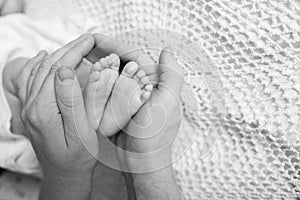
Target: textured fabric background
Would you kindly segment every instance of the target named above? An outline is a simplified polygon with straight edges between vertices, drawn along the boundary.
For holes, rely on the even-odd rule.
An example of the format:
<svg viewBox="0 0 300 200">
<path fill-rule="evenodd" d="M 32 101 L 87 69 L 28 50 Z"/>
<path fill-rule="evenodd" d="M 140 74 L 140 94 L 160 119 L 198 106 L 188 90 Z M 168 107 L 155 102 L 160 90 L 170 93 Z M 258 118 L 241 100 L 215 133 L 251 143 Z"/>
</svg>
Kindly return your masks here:
<svg viewBox="0 0 300 200">
<path fill-rule="evenodd" d="M 115 35 L 122 40 L 133 44 L 146 46 L 150 43 L 159 46 L 174 41 L 171 36 L 167 38 L 164 29 L 188 38 L 179 40 L 173 44 L 180 54 L 194 45 L 195 47 L 189 63 L 182 62 L 186 69 L 186 82 L 182 97 L 184 112 L 184 119 L 181 132 L 174 146 L 174 157 L 181 156 L 174 164 L 177 179 L 185 199 L 300 199 L 300 69 L 300 0 L 172 0 L 168 1 L 158 0 L 75 0 L 71 1 L 49 0 L 28 0 L 26 12 L 33 16 L 46 16 L 50 13 L 59 14 L 76 13 L 94 20 L 99 24 L 97 30 L 110 35 Z M 33 5 L 42 4 L 46 9 L 42 12 Z M 156 59 L 157 54 L 149 52 Z M 161 28 L 157 32 L 152 28 Z M 183 153 L 185 147 L 190 147 Z M 206 78 L 212 77 L 210 82 Z"/>
</svg>

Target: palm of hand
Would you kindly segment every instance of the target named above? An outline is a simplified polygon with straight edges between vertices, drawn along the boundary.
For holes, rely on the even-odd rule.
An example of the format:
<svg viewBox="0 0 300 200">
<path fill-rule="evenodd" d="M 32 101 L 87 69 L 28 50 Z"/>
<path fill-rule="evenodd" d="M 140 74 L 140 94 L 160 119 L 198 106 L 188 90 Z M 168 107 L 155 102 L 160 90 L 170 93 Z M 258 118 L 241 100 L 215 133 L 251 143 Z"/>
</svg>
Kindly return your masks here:
<svg viewBox="0 0 300 200">
<path fill-rule="evenodd" d="M 80 140 L 80 132 L 69 134 L 64 133 L 66 132 L 75 130 L 65 130 L 67 129 L 63 124 L 63 120 L 58 107 L 53 88 L 48 88 L 48 95 L 43 97 L 42 99 L 37 99 L 23 110 L 22 114 L 25 121 L 25 125 L 31 132 L 31 139 L 36 141 L 33 143 L 37 153 L 40 163 L 47 163 L 46 165 L 42 166 L 45 171 L 53 171 L 64 174 L 72 174 L 79 172 L 83 169 L 92 168 L 97 161 L 91 156 L 96 154 L 98 150 L 95 148 L 91 155 Z M 85 131 L 93 132 L 92 128 L 88 126 L 84 127 Z M 96 142 L 91 146 L 98 146 L 97 140 L 90 140 Z M 41 137 L 40 132 L 42 132 L 48 137 Z M 53 138 L 58 136 L 62 138 Z M 91 135 L 95 135 L 95 133 L 91 133 Z"/>
<path fill-rule="evenodd" d="M 153 95 L 153 96 L 139 111 L 132 120 L 123 131 L 126 133 L 126 146 L 127 150 L 135 152 L 146 153 L 159 150 L 166 148 L 172 144 L 175 138 L 179 128 L 181 119 L 181 112 L 179 99 L 171 93 L 166 94 L 162 95 L 156 90 Z"/>
<path fill-rule="evenodd" d="M 172 54 L 166 48 L 161 54 L 159 67 L 160 75 L 158 87 L 153 93 L 150 99 L 138 112 L 117 137 L 117 143 L 124 151 L 117 150 L 120 163 L 126 168 L 130 168 L 138 172 L 153 170 L 157 169 L 163 167 L 171 162 L 171 149 L 173 142 L 176 137 L 180 127 L 181 115 L 180 97 L 184 79 L 184 71 L 178 64 Z M 149 160 L 150 165 L 154 164 L 155 169 L 150 166 L 150 168 L 141 168 L 141 165 L 137 165 L 134 163 L 139 163 L 148 162 Z"/>
<path fill-rule="evenodd" d="M 81 172 L 87 172 L 91 173 L 96 163 L 96 159 L 92 156 L 97 154 L 99 149 L 95 131 L 91 128 L 85 115 L 83 99 L 80 87 L 73 68 L 74 68 L 82 61 L 82 57 L 89 52 L 94 46 L 94 39 L 89 35 L 83 35 L 50 55 L 43 51 L 38 54 L 27 62 L 18 80 L 18 93 L 23 105 L 21 116 L 35 150 L 42 166 L 43 170 L 48 172 L 48 174 L 63 176 L 78 174 Z M 88 152 L 85 144 L 91 147 Z M 66 65 L 72 67 L 61 67 Z"/>
</svg>

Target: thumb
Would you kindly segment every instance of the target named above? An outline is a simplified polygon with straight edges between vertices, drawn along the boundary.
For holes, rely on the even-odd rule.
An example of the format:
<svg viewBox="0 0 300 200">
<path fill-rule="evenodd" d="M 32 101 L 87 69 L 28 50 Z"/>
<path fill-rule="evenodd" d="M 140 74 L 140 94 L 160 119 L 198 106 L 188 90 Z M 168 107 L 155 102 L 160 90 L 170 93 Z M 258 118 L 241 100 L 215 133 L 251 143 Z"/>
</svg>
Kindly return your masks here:
<svg viewBox="0 0 300 200">
<path fill-rule="evenodd" d="M 55 87 L 56 97 L 59 109 L 61 113 L 62 118 L 65 130 L 66 139 L 68 140 L 70 138 L 74 141 L 78 141 L 81 139 L 85 140 L 82 142 L 90 142 L 91 140 L 91 129 L 88 122 L 85 111 L 83 98 L 80 86 L 74 71 L 74 69 L 67 67 L 62 67 L 58 69 L 56 74 Z M 95 139 L 95 135 L 92 139 Z"/>
<path fill-rule="evenodd" d="M 180 96 L 184 80 L 184 71 L 182 67 L 178 64 L 174 55 L 174 52 L 170 46 L 168 46 L 162 50 L 159 60 L 159 86 L 158 86 L 160 90 L 164 90 L 165 89 L 169 90 L 173 92 L 177 95 Z"/>
</svg>

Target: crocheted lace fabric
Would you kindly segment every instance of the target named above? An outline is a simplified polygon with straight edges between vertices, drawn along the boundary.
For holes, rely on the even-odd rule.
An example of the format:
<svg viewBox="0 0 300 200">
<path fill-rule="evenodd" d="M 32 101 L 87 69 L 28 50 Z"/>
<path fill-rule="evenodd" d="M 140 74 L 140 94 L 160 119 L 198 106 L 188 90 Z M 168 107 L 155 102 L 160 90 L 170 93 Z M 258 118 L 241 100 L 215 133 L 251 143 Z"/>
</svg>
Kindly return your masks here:
<svg viewBox="0 0 300 200">
<path fill-rule="evenodd" d="M 79 13 L 96 21 L 100 32 L 115 36 L 119 39 L 141 47 L 156 60 L 158 53 L 156 49 L 170 43 L 178 55 L 178 61 L 186 68 L 186 82 L 182 96 L 184 118 L 181 131 L 174 145 L 174 158 L 178 158 L 174 164 L 175 174 L 185 199 L 300 199 L 300 191 L 300 61 L 300 0 L 294 0 L 157 0 L 73 0 L 71 13 Z"/>
</svg>

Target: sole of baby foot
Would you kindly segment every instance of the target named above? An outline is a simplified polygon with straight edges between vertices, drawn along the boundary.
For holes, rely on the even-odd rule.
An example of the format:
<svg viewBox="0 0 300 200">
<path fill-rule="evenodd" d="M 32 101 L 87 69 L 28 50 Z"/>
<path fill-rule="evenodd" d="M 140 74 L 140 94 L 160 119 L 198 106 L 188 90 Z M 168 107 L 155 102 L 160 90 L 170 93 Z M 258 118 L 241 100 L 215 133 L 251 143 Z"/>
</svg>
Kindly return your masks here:
<svg viewBox="0 0 300 200">
<path fill-rule="evenodd" d="M 153 87 L 148 77 L 143 70 L 139 70 L 138 64 L 134 62 L 129 62 L 124 68 L 121 74 L 117 80 L 113 91 L 104 113 L 102 120 L 100 124 L 100 131 L 106 136 L 111 136 L 115 134 L 125 126 L 143 105 L 150 97 L 153 89 Z"/>
<path fill-rule="evenodd" d="M 106 106 L 113 89 L 116 81 L 119 76 L 119 71 L 120 61 L 119 57 L 115 54 L 110 55 L 101 59 L 92 66 L 88 81 L 85 87 L 84 91 L 84 95 L 86 111 L 87 116 L 93 128 L 97 131 L 104 112 Z"/>
<path fill-rule="evenodd" d="M 124 129 L 127 138 L 126 145 L 127 151 L 145 153 L 150 156 L 149 152 L 155 152 L 160 151 L 161 154 L 168 147 L 170 147 L 175 139 L 180 127 L 182 117 L 181 108 L 181 102 L 180 100 L 182 89 L 184 82 L 184 70 L 177 62 L 171 49 L 165 48 L 161 54 L 158 68 L 160 73 L 158 86 L 152 94 L 150 98 L 143 106 L 127 125 Z"/>
</svg>

